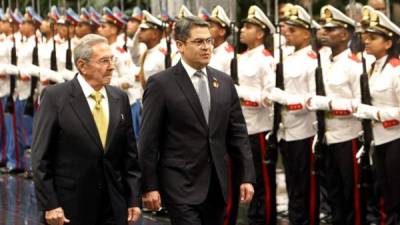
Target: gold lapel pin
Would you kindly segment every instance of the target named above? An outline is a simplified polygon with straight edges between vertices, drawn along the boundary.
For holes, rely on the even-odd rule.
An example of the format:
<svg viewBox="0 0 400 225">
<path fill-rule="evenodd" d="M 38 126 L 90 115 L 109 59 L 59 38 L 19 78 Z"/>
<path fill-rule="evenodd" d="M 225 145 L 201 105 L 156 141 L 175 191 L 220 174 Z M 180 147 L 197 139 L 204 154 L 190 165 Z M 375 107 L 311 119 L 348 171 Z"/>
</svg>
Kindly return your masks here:
<svg viewBox="0 0 400 225">
<path fill-rule="evenodd" d="M 219 84 L 220 85 L 218 80 L 214 77 L 213 78 L 213 82 L 212 83 L 214 88 L 219 88 Z"/>
</svg>

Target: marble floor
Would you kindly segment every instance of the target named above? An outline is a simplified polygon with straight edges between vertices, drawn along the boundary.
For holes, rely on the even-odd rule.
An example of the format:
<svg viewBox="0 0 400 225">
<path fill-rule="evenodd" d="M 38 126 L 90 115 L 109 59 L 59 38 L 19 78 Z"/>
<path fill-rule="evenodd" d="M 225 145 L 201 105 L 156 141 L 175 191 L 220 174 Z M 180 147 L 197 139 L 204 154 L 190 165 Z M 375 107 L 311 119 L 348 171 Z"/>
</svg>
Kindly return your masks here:
<svg viewBox="0 0 400 225">
<path fill-rule="evenodd" d="M 34 186 L 32 180 L 26 179 L 19 175 L 0 174 L 0 225 L 40 225 L 40 216 L 34 192 Z M 169 225 L 168 219 L 164 216 L 160 216 L 149 213 L 145 213 L 142 217 L 140 221 L 137 222 L 137 225 Z M 284 178 L 282 173 L 278 173 L 277 183 L 278 181 L 278 211 L 282 212 L 286 210 L 287 200 L 286 194 L 284 191 Z M 247 206 L 245 205 L 240 205 L 238 225 L 243 225 L 247 224 L 246 216 Z M 287 219 L 281 217 L 278 224 L 283 225 L 288 225 Z"/>
</svg>

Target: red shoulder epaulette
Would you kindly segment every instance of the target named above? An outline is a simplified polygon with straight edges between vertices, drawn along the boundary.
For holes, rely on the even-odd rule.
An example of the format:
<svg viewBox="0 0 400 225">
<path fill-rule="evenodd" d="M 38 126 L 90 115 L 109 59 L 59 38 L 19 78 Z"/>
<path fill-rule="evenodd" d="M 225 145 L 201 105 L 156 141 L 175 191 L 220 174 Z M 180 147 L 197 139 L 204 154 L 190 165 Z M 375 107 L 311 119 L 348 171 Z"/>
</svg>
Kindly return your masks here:
<svg viewBox="0 0 400 225">
<path fill-rule="evenodd" d="M 270 53 L 271 52 L 266 49 L 264 49 L 263 52 L 264 55 L 267 56 L 272 56 L 272 54 Z"/>
<path fill-rule="evenodd" d="M 162 47 L 161 48 L 160 46 L 159 51 L 165 55 L 167 55 L 167 50 Z"/>
<path fill-rule="evenodd" d="M 350 59 L 358 63 L 361 63 L 361 61 L 356 54 L 351 53 L 350 55 L 349 53 L 349 59 Z"/>
<path fill-rule="evenodd" d="M 121 53 L 125 53 L 125 49 L 121 47 L 117 47 L 117 50 Z"/>
<path fill-rule="evenodd" d="M 396 67 L 400 65 L 400 60 L 397 58 L 391 58 L 389 61 L 390 64 L 394 67 Z"/>
<path fill-rule="evenodd" d="M 4 40 L 4 38 L 0 38 L 0 42 L 3 42 Z"/>
<path fill-rule="evenodd" d="M 233 52 L 234 50 L 233 46 L 229 44 L 228 43 L 225 47 L 225 50 L 229 53 Z"/>
<path fill-rule="evenodd" d="M 56 42 L 56 44 L 60 45 L 61 43 L 61 41 L 59 40 L 54 41 Z"/>
<path fill-rule="evenodd" d="M 307 55 L 312 59 L 317 59 L 317 55 L 314 51 L 310 51 Z"/>
</svg>

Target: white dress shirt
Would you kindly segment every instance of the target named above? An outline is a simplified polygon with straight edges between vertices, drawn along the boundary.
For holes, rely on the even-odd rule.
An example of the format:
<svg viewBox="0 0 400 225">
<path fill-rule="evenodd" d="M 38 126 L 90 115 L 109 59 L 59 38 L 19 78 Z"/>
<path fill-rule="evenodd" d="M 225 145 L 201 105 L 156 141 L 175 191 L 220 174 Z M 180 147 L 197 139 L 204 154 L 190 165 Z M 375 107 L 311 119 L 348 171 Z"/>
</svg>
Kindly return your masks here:
<svg viewBox="0 0 400 225">
<path fill-rule="evenodd" d="M 95 91 L 85 79 L 81 74 L 78 74 L 77 77 L 79 83 L 81 87 L 88 104 L 91 111 L 92 111 L 96 104 L 96 102 L 91 96 Z M 107 93 L 105 87 L 102 87 L 99 91 L 102 95 L 103 97 L 101 101 L 101 104 L 103 108 L 103 110 L 107 119 L 108 122 L 109 120 L 109 106 Z"/>
<path fill-rule="evenodd" d="M 399 109 L 400 105 L 400 61 L 397 59 L 392 59 L 385 63 L 388 60 L 386 55 L 375 62 L 374 70 L 372 72 L 369 80 L 369 84 L 372 100 L 372 105 L 378 108 L 380 111 L 392 109 Z M 375 144 L 380 145 L 394 140 L 400 138 L 400 127 L 399 118 L 381 118 L 381 121 L 375 121 L 373 124 L 373 132 Z"/>
<path fill-rule="evenodd" d="M 183 58 L 181 60 L 182 64 L 190 79 L 196 91 L 197 94 L 198 92 L 198 84 L 200 80 L 200 77 L 194 75 L 198 70 L 195 69 L 186 63 Z M 206 79 L 207 93 L 210 99 L 209 83 L 208 85 L 206 66 L 200 70 L 207 76 L 201 76 L 201 79 Z M 210 100 L 209 102 L 211 102 Z"/>
</svg>

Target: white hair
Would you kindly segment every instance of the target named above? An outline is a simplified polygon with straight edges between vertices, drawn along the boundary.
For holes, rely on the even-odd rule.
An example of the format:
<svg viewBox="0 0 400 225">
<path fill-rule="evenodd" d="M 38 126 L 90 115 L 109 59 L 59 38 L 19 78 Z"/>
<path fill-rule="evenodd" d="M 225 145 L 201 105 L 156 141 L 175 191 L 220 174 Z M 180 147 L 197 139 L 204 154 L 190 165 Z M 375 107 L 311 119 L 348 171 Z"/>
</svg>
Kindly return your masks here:
<svg viewBox="0 0 400 225">
<path fill-rule="evenodd" d="M 92 47 L 97 44 L 101 43 L 105 43 L 108 44 L 108 43 L 107 39 L 99 35 L 95 34 L 88 34 L 81 38 L 79 42 L 74 49 L 74 61 L 77 68 L 77 61 L 80 59 L 87 61 L 89 61 L 91 57 L 93 52 Z"/>
</svg>

